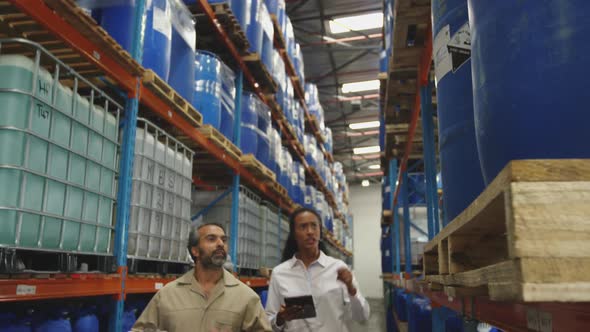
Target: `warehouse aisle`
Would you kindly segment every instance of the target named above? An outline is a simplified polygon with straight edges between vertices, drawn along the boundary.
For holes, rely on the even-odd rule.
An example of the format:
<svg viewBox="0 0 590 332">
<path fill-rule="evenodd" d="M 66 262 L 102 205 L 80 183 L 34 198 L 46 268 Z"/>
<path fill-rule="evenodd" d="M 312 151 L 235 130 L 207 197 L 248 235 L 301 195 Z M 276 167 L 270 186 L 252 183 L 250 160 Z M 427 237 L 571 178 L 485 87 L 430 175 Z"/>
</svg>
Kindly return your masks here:
<svg viewBox="0 0 590 332">
<path fill-rule="evenodd" d="M 376 299 L 366 298 L 370 305 L 371 311 L 370 320 L 362 324 L 353 322 L 350 332 L 385 332 L 386 330 L 385 314 L 384 305 L 384 299 L 382 298 Z"/>
</svg>

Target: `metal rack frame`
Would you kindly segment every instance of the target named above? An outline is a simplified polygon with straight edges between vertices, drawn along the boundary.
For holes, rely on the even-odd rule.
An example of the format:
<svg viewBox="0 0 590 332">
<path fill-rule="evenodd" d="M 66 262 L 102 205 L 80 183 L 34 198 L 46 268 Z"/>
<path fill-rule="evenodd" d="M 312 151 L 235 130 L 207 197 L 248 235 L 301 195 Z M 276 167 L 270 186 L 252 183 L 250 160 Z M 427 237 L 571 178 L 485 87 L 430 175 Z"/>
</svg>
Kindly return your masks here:
<svg viewBox="0 0 590 332">
<path fill-rule="evenodd" d="M 291 202 L 285 201 L 273 194 L 268 185 L 256 177 L 223 149 L 213 143 L 159 97 L 143 85 L 140 77 L 130 69 L 123 66 L 54 11 L 42 0 L 10 0 L 11 4 L 66 44 L 90 63 L 105 73 L 126 96 L 123 123 L 122 141 L 120 153 L 119 183 L 114 242 L 114 253 L 118 273 L 111 275 L 90 276 L 82 275 L 70 275 L 66 278 L 34 279 L 16 279 L 0 280 L 0 302 L 100 295 L 113 295 L 115 300 L 110 321 L 110 331 L 120 330 L 126 294 L 155 292 L 165 284 L 173 280 L 168 278 L 152 279 L 145 279 L 127 275 L 127 238 L 131 198 L 131 184 L 133 168 L 134 145 L 138 112 L 141 104 L 153 114 L 158 116 L 188 137 L 229 168 L 234 172 L 232 191 L 237 201 L 238 196 L 236 192 L 242 179 L 249 187 L 254 188 L 266 198 L 278 206 L 280 212 L 290 213 L 294 208 Z M 197 4 L 212 23 L 218 36 L 233 56 L 240 69 L 237 73 L 236 82 L 236 108 L 240 108 L 240 97 L 244 79 L 262 100 L 269 105 L 269 101 L 263 93 L 251 72 L 227 34 L 218 23 L 211 7 L 206 0 L 199 0 Z M 143 49 L 140 38 L 135 38 L 131 54 L 136 61 L 141 63 Z M 263 287 L 268 285 L 268 280 L 263 278 L 241 278 L 246 283 L 253 287 Z M 315 172 L 305 161 L 304 154 L 293 143 L 292 150 L 302 162 L 308 173 Z M 134 36 L 140 36 L 144 28 L 138 14 L 134 23 Z M 297 96 L 305 110 L 307 119 L 309 115 L 301 87 L 297 85 Z M 289 142 L 298 142 L 280 122 L 279 127 Z M 237 224 L 238 201 L 232 203 L 232 224 Z M 321 179 L 315 179 L 316 187 L 330 196 L 329 192 Z M 141 12 L 145 7 L 145 0 L 136 0 L 137 11 Z M 234 143 L 239 144 L 239 125 L 234 127 L 235 139 Z M 234 256 L 237 244 L 232 241 L 230 250 Z M 336 209 L 335 202 L 333 198 L 329 203 Z M 313 129 L 317 137 L 319 132 L 318 128 Z M 332 159 L 330 155 L 324 151 L 328 159 Z M 237 121 L 239 123 L 239 111 Z"/>
</svg>

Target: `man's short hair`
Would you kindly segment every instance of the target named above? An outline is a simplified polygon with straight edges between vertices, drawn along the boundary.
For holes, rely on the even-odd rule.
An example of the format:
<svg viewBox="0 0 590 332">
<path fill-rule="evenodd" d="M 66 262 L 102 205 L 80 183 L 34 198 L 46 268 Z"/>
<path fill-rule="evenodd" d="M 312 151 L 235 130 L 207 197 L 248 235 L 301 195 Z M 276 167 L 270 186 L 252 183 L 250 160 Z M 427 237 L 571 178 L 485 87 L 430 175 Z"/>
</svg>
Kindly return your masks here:
<svg viewBox="0 0 590 332">
<path fill-rule="evenodd" d="M 198 225 L 200 224 L 193 223 L 190 230 L 189 235 L 187 246 L 187 250 L 188 250 L 190 255 L 194 262 L 194 258 L 191 252 L 191 248 L 199 245 L 200 238 L 199 233 L 198 235 L 200 229 L 207 226 L 215 226 L 221 228 L 224 232 L 225 233 L 226 232 L 224 226 L 221 224 L 213 222 L 209 222 Z"/>
</svg>

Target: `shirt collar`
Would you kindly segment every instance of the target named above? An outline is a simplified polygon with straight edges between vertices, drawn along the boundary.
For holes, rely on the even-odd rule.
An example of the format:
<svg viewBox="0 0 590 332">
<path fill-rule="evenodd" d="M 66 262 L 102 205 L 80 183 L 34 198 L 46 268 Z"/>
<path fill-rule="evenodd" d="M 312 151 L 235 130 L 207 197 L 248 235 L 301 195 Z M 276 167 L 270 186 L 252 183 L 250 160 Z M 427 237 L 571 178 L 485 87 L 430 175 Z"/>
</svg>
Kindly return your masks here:
<svg viewBox="0 0 590 332">
<path fill-rule="evenodd" d="M 327 255 L 324 254 L 323 251 L 320 250 L 320 254 L 317 260 L 311 263 L 310 266 L 316 263 L 318 263 L 321 267 L 325 267 L 327 264 Z M 294 268 L 299 261 L 300 263 L 300 260 L 296 258 L 296 254 L 291 258 L 290 263 L 291 268 Z"/>
<path fill-rule="evenodd" d="M 189 285 L 195 290 L 200 291 L 201 288 L 198 282 L 194 276 L 194 268 L 193 268 L 178 279 L 179 284 L 184 285 Z M 234 277 L 231 273 L 224 269 L 223 268 L 223 273 L 222 280 L 218 281 L 223 282 L 225 287 L 230 287 L 237 286 L 239 283 L 238 279 Z"/>
</svg>

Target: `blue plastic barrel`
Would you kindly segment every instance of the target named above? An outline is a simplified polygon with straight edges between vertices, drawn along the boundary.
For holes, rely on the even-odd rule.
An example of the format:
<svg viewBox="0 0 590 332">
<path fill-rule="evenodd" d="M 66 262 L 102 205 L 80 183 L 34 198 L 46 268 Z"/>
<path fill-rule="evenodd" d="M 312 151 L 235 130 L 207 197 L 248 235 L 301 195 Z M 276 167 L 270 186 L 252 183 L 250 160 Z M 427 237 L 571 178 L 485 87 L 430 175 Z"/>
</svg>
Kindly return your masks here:
<svg viewBox="0 0 590 332">
<path fill-rule="evenodd" d="M 233 140 L 234 106 L 235 88 L 233 80 L 234 79 L 233 72 L 214 54 L 206 51 L 198 50 L 195 54 L 195 88 L 193 101 L 193 105 L 203 116 L 203 122 L 211 125 L 216 128 L 229 139 Z"/>
<path fill-rule="evenodd" d="M 78 312 L 76 318 L 72 324 L 72 328 L 74 332 L 99 332 L 99 320 L 96 314 L 96 306 L 90 306 L 82 309 Z"/>
<path fill-rule="evenodd" d="M 281 147 L 282 153 L 282 158 L 283 160 L 279 180 L 280 185 L 286 189 L 288 193 L 290 193 L 291 179 L 291 173 L 293 172 L 292 167 L 292 158 L 287 148 L 285 147 Z"/>
<path fill-rule="evenodd" d="M 270 162 L 270 141 L 268 136 L 266 132 L 264 132 L 258 128 L 256 128 L 257 139 L 257 143 L 256 158 L 266 166 L 269 168 L 271 167 Z"/>
<path fill-rule="evenodd" d="M 395 299 L 394 303 L 396 312 L 396 314 L 399 320 L 405 322 L 408 320 L 407 312 L 408 300 L 408 295 L 401 289 L 396 289 L 395 292 Z"/>
<path fill-rule="evenodd" d="M 381 246 L 382 258 L 382 273 L 391 273 L 393 270 L 392 262 L 393 250 L 393 246 L 392 235 L 393 234 L 389 233 L 390 229 L 389 226 L 382 226 Z"/>
<path fill-rule="evenodd" d="M 184 3 L 179 0 L 170 0 L 171 5 L 172 29 L 171 55 L 169 76 L 168 83 L 173 88 L 184 98 L 191 104 L 193 100 L 195 71 L 195 54 L 196 34 L 193 20 L 190 13 Z"/>
<path fill-rule="evenodd" d="M 218 129 L 221 127 L 221 116 L 220 112 L 221 106 L 221 84 L 220 80 L 221 72 L 221 60 L 215 55 L 206 51 L 198 50 L 195 54 L 195 86 L 193 102 L 193 106 L 202 114 L 204 123 L 209 124 Z"/>
<path fill-rule="evenodd" d="M 437 42 L 433 50 L 437 79 L 437 89 L 439 132 L 441 168 L 443 180 L 444 206 L 446 212 L 445 225 L 459 214 L 482 192 L 484 185 L 479 166 L 473 114 L 473 103 L 471 91 L 471 68 L 469 58 L 462 53 L 468 45 L 464 43 L 456 43 L 455 40 L 466 40 L 465 34 L 469 31 L 468 21 L 467 4 L 466 0 L 432 0 L 432 8 L 434 35 Z M 453 48 L 455 42 L 458 46 Z M 455 50 L 450 53 L 449 49 Z"/>
<path fill-rule="evenodd" d="M 242 94 L 242 98 L 241 102 L 242 106 L 241 121 L 243 123 L 252 125 L 258 128 L 259 122 L 258 118 L 260 106 L 260 101 L 256 95 L 250 92 L 246 92 Z"/>
<path fill-rule="evenodd" d="M 262 30 L 262 42 L 261 49 L 260 53 L 262 62 L 265 66 L 269 73 L 272 73 L 274 69 L 273 55 L 274 47 L 274 29 L 272 21 L 266 5 L 263 2 L 260 7 L 259 16 L 260 25 Z"/>
<path fill-rule="evenodd" d="M 9 312 L 2 312 L 0 315 L 0 332 L 31 332 L 32 330 L 31 322 L 30 318 L 26 317 L 18 317 L 15 313 Z"/>
<path fill-rule="evenodd" d="M 135 323 L 137 318 L 136 316 L 137 310 L 136 308 L 126 307 L 123 313 L 122 322 L 122 331 L 130 331 L 133 326 Z"/>
<path fill-rule="evenodd" d="M 432 331 L 432 313 L 430 304 L 429 300 L 419 297 L 415 296 L 412 300 L 410 304 L 408 320 L 408 331 L 413 332 Z"/>
<path fill-rule="evenodd" d="M 171 43 L 171 15 L 169 0 L 152 0 L 147 3 L 145 15 L 145 24 L 142 65 L 146 68 L 151 69 L 163 79 L 168 79 L 170 65 Z M 130 52 L 132 47 L 133 39 L 133 30 L 134 18 L 136 7 L 134 0 L 120 0 L 117 5 L 102 7 L 96 3 L 97 8 L 92 10 L 93 16 L 97 21 L 124 49 Z"/>
<path fill-rule="evenodd" d="M 300 168 L 304 167 L 297 161 L 293 161 L 293 166 L 292 168 L 293 172 L 291 176 L 291 180 L 292 188 L 291 193 L 290 195 L 293 200 L 297 203 L 301 201 L 301 197 L 303 194 L 300 184 L 299 180 Z"/>
<path fill-rule="evenodd" d="M 245 33 L 247 33 L 249 25 L 251 21 L 251 11 L 253 0 L 235 0 L 237 1 L 232 1 L 231 8 L 235 17 Z"/>
<path fill-rule="evenodd" d="M 257 124 L 259 129 L 265 133 L 268 131 L 271 125 L 271 116 L 269 107 L 265 104 L 259 101 L 257 105 L 257 107 L 256 111 L 258 115 L 258 120 Z"/>
<path fill-rule="evenodd" d="M 453 314 L 445 320 L 445 332 L 464 332 L 463 323 L 463 318 L 456 314 Z"/>
<path fill-rule="evenodd" d="M 72 332 L 72 327 L 70 321 L 68 317 L 68 310 L 61 308 L 53 310 L 45 315 L 40 313 L 33 327 L 33 332 Z"/>
<path fill-rule="evenodd" d="M 380 53 L 380 64 L 379 68 L 381 73 L 386 73 L 388 69 L 388 61 L 387 52 L 384 50 L 383 49 Z"/>
<path fill-rule="evenodd" d="M 259 143 L 258 145 L 259 135 L 259 129 L 254 125 L 242 122 L 240 130 L 240 148 L 243 154 L 252 154 L 257 157 L 258 151 Z"/>
<path fill-rule="evenodd" d="M 268 290 L 263 290 L 262 292 L 261 290 L 260 297 L 261 303 L 263 307 L 264 308 L 265 308 L 268 295 Z"/>
<path fill-rule="evenodd" d="M 262 26 L 260 21 L 261 11 L 261 7 L 263 3 L 263 0 L 251 0 L 250 15 L 250 20 L 246 32 L 247 38 L 249 42 L 249 52 L 260 54 L 262 49 L 263 31 Z"/>
<path fill-rule="evenodd" d="M 525 159 L 589 158 L 590 154 L 588 143 L 590 139 L 590 113 L 586 109 L 586 99 L 583 91 L 588 79 L 587 69 L 590 64 L 590 59 L 587 55 L 590 50 L 590 44 L 581 41 L 587 40 L 590 30 L 588 15 L 590 11 L 590 2 L 582 0 L 554 1 L 469 1 L 469 21 L 471 25 L 473 82 L 473 88 L 477 139 L 482 172 L 488 185 L 510 160 Z"/>
</svg>

